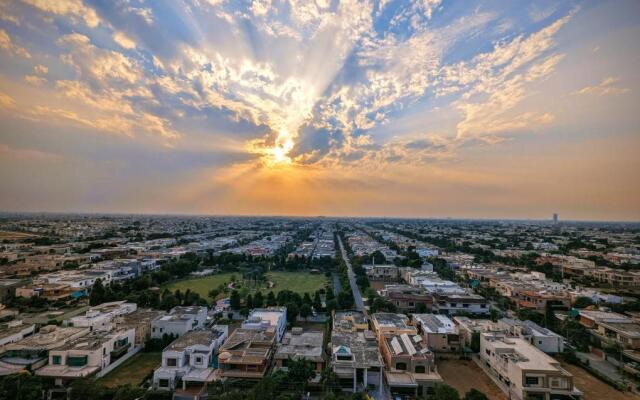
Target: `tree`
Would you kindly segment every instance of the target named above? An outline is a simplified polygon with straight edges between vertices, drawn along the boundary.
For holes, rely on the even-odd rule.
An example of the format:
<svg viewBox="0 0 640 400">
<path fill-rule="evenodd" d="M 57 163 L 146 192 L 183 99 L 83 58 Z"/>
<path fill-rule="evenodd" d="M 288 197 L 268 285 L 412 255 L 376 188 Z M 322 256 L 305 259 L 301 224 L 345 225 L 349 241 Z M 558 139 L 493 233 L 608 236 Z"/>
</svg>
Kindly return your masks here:
<svg viewBox="0 0 640 400">
<path fill-rule="evenodd" d="M 39 376 L 35 376 L 26 374 L 12 374 L 0 378 L 0 399 L 31 400 L 42 400 L 42 392 L 44 388 L 42 380 Z"/>
<path fill-rule="evenodd" d="M 259 308 L 263 307 L 264 303 L 264 298 L 261 292 L 259 290 L 255 295 L 253 299 L 253 307 L 255 308 Z"/>
<path fill-rule="evenodd" d="M 589 306 L 593 305 L 593 301 L 588 297 L 581 296 L 576 298 L 574 305 L 575 308 L 585 308 Z"/>
<path fill-rule="evenodd" d="M 98 305 L 106 301 L 106 291 L 102 283 L 102 281 L 99 277 L 95 282 L 91 290 L 90 297 L 89 296 L 90 305 L 93 306 Z"/>
<path fill-rule="evenodd" d="M 471 388 L 465 395 L 463 399 L 464 400 L 488 400 L 488 397 L 482 392 L 474 388 Z"/>
<path fill-rule="evenodd" d="M 208 295 L 211 299 L 215 301 L 217 297 L 220 293 L 220 290 L 215 288 L 209 291 Z"/>
<path fill-rule="evenodd" d="M 275 306 L 277 305 L 277 301 L 273 291 L 270 291 L 267 295 L 266 301 L 266 305 L 269 307 Z"/>
<path fill-rule="evenodd" d="M 231 308 L 236 310 L 240 308 L 241 302 L 240 296 L 238 291 L 234 289 L 231 293 L 230 298 L 230 306 Z"/>
<path fill-rule="evenodd" d="M 97 399 L 101 398 L 104 394 L 105 390 L 103 386 L 89 378 L 82 378 L 73 381 L 70 386 L 71 390 L 70 395 L 70 400 L 76 400 Z"/>
<path fill-rule="evenodd" d="M 147 391 L 146 389 L 140 388 L 135 387 L 130 384 L 126 384 L 126 385 L 119 387 L 114 396 L 112 400 L 134 400 L 139 399 L 143 397 Z"/>
<path fill-rule="evenodd" d="M 308 380 L 315 376 L 315 371 L 311 362 L 301 359 L 302 360 L 288 359 L 288 369 L 287 376 L 290 381 L 299 385 L 303 391 L 306 386 Z"/>
<path fill-rule="evenodd" d="M 318 312 L 322 309 L 322 303 L 319 291 L 316 291 L 314 297 L 313 301 L 313 305 L 314 309 Z"/>
<path fill-rule="evenodd" d="M 460 400 L 459 394 L 458 394 L 457 390 L 450 386 L 446 384 L 436 384 L 434 388 L 434 394 L 433 399 L 438 400 Z"/>
<path fill-rule="evenodd" d="M 253 302 L 253 298 L 251 294 L 248 294 L 245 301 L 245 306 L 250 309 L 254 307 Z"/>
<path fill-rule="evenodd" d="M 312 312 L 311 306 L 308 304 L 303 304 L 300 308 L 299 315 L 306 320 L 308 316 L 310 316 Z"/>
<path fill-rule="evenodd" d="M 295 322 L 299 312 L 299 310 L 298 306 L 294 303 L 290 303 L 286 305 L 287 309 L 287 322 L 289 323 L 293 323 Z"/>
</svg>

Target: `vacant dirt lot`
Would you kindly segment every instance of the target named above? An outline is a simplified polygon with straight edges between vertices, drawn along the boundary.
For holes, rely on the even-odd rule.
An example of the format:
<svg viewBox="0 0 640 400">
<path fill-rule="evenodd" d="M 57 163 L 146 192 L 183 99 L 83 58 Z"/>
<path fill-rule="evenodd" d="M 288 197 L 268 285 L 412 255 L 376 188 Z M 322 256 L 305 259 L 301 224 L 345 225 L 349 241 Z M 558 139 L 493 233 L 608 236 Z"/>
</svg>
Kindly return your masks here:
<svg viewBox="0 0 640 400">
<path fill-rule="evenodd" d="M 506 396 L 493 382 L 473 361 L 457 360 L 438 360 L 437 365 L 438 371 L 445 383 L 457 389 L 461 397 L 472 388 L 479 390 L 487 395 L 490 400 L 507 400 Z"/>
<path fill-rule="evenodd" d="M 629 392 L 625 393 L 618 391 L 590 374 L 581 368 L 570 364 L 562 363 L 562 367 L 574 375 L 574 385 L 584 393 L 582 400 L 640 400 L 640 396 L 638 396 Z"/>
</svg>

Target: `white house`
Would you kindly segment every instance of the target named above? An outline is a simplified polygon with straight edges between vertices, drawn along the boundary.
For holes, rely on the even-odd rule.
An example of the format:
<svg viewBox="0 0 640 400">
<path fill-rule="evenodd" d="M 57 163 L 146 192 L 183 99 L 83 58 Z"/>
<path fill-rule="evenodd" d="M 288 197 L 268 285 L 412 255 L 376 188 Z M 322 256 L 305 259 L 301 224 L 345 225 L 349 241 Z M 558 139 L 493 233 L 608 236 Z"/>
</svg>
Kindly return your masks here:
<svg viewBox="0 0 640 400">
<path fill-rule="evenodd" d="M 153 321 L 151 331 L 151 338 L 162 338 L 165 334 L 168 335 L 180 336 L 192 330 L 204 327 L 207 316 L 207 307 L 193 306 L 188 306 L 184 307 L 180 306 L 172 309 L 169 314 Z"/>
<path fill-rule="evenodd" d="M 275 328 L 276 336 L 276 340 L 280 342 L 286 330 L 287 320 L 286 311 L 286 307 L 271 307 L 267 308 L 252 309 L 246 320 L 242 323 L 241 327 L 245 329 L 250 329 L 263 330 L 271 326 Z"/>
<path fill-rule="evenodd" d="M 163 350 L 161 366 L 154 371 L 153 384 L 154 389 L 176 391 L 175 396 L 183 399 L 192 398 L 199 399 L 203 392 L 206 392 L 206 385 L 214 379 L 215 362 L 217 351 L 228 336 L 228 325 L 215 326 L 211 329 L 203 329 L 191 331 L 186 333 L 174 341 Z"/>
</svg>

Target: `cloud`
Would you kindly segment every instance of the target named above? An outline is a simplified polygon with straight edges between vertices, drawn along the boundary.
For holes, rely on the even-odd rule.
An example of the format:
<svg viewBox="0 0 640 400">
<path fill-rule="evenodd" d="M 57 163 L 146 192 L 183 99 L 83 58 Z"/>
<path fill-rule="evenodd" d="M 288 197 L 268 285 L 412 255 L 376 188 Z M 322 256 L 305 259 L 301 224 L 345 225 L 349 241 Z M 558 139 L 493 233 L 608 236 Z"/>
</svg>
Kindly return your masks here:
<svg viewBox="0 0 640 400">
<path fill-rule="evenodd" d="M 116 51 L 99 48 L 93 45 L 88 37 L 77 33 L 61 36 L 56 42 L 68 52 L 61 55 L 62 61 L 74 68 L 79 75 L 82 75 L 93 79 L 96 84 L 105 85 L 111 83 L 134 83 L 142 78 L 142 71 L 135 61 Z"/>
<path fill-rule="evenodd" d="M 26 75 L 24 79 L 28 83 L 35 86 L 39 86 L 43 84 L 47 81 L 46 78 L 40 77 L 42 76 L 32 75 Z"/>
<path fill-rule="evenodd" d="M 5 157 L 22 161 L 51 161 L 60 160 L 62 157 L 59 155 L 51 153 L 38 150 L 28 149 L 19 149 L 13 148 L 8 145 L 0 143 L 0 156 Z"/>
<path fill-rule="evenodd" d="M 617 77 L 613 77 L 612 76 L 605 78 L 598 84 L 591 86 L 586 86 L 572 93 L 578 95 L 593 95 L 604 96 L 609 95 L 622 94 L 630 92 L 629 88 L 617 86 L 615 85 L 621 80 Z"/>
<path fill-rule="evenodd" d="M 93 28 L 97 27 L 101 21 L 94 9 L 85 5 L 82 0 L 57 0 L 53 1 L 47 0 L 22 0 L 27 4 L 40 10 L 49 13 L 59 16 L 67 16 L 75 20 L 83 20 L 88 27 Z"/>
<path fill-rule="evenodd" d="M 39 65 L 34 66 L 34 72 L 37 74 L 42 75 L 46 75 L 48 72 L 48 67 L 44 65 L 39 64 Z"/>
<path fill-rule="evenodd" d="M 115 42 L 120 46 L 125 49 L 133 49 L 136 47 L 136 43 L 130 38 L 125 34 L 122 32 L 115 32 L 112 37 Z"/>
<path fill-rule="evenodd" d="M 29 59 L 32 57 L 28 50 L 14 43 L 8 33 L 4 30 L 0 28 L 0 49 L 7 51 L 10 54 Z"/>
</svg>

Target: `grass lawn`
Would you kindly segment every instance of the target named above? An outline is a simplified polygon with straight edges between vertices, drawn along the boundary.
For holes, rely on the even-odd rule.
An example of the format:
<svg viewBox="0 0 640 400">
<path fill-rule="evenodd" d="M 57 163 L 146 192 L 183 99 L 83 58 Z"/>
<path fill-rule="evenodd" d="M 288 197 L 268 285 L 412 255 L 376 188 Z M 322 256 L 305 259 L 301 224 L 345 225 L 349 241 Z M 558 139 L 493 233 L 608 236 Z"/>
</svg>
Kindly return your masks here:
<svg viewBox="0 0 640 400">
<path fill-rule="evenodd" d="M 160 365 L 161 361 L 161 352 L 155 352 L 149 353 L 139 352 L 117 368 L 99 380 L 103 384 L 108 387 L 116 387 L 128 384 L 135 386 L 139 386 L 144 378 L 152 371 Z"/>
<path fill-rule="evenodd" d="M 240 281 L 242 275 L 239 273 L 223 273 L 200 278 L 188 279 L 169 284 L 165 287 L 172 291 L 179 290 L 183 293 L 187 289 L 199 293 L 202 298 L 209 299 L 208 294 L 211 289 L 216 288 L 221 284 L 231 282 L 231 276 L 234 275 L 237 279 L 240 290 L 248 288 L 252 293 L 258 290 L 262 291 L 265 296 L 270 290 L 277 294 L 280 290 L 291 290 L 301 294 L 308 292 L 311 296 L 317 290 L 326 286 L 328 281 L 326 277 L 322 274 L 311 274 L 307 272 L 288 272 L 276 271 L 266 273 L 268 281 L 273 282 L 274 286 L 269 289 L 267 284 L 261 284 L 258 288 L 254 285 L 248 286 Z"/>
<path fill-rule="evenodd" d="M 193 292 L 197 292 L 202 297 L 210 301 L 208 294 L 210 290 L 216 288 L 222 284 L 227 284 L 231 282 L 231 277 L 234 276 L 238 279 L 242 278 L 240 273 L 222 273 L 203 277 L 183 280 L 175 282 L 165 286 L 167 288 L 172 291 L 179 290 L 184 293 L 188 288 Z"/>
</svg>

